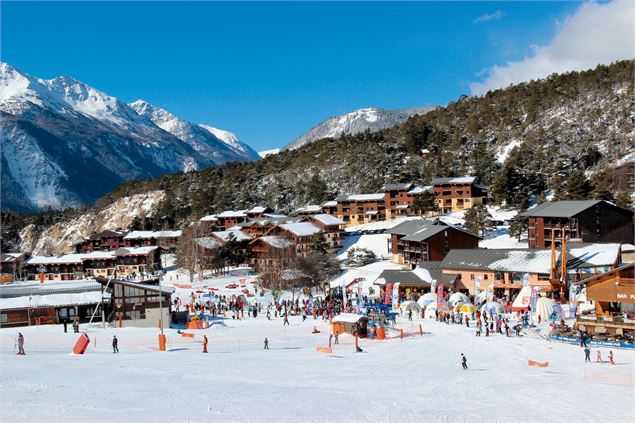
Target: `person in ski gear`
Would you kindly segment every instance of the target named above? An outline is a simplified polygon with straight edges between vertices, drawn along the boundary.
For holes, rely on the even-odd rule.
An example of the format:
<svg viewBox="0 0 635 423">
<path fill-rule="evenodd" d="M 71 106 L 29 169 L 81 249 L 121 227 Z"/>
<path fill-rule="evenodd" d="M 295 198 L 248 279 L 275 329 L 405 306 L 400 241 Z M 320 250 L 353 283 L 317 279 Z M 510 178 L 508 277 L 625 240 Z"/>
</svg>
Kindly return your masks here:
<svg viewBox="0 0 635 423">
<path fill-rule="evenodd" d="M 66 319 L 64 319 L 63 324 L 64 333 L 67 333 L 67 328 L 68 320 Z"/>
<path fill-rule="evenodd" d="M 18 355 L 25 355 L 24 346 L 24 338 L 21 332 L 20 333 L 19 331 L 17 340 L 18 346 Z"/>
<path fill-rule="evenodd" d="M 465 356 L 462 352 L 461 354 L 461 361 L 462 367 L 464 370 L 468 370 L 467 361 Z"/>
<path fill-rule="evenodd" d="M 74 333 L 79 333 L 79 321 L 78 316 L 75 316 L 74 318 L 73 325 Z"/>
<path fill-rule="evenodd" d="M 585 358 L 585 362 L 591 362 L 591 359 L 590 355 L 591 351 L 589 347 L 588 346 L 584 348 Z"/>
<path fill-rule="evenodd" d="M 264 349 L 269 349 L 269 343 L 267 338 L 265 338 L 264 341 Z"/>
<path fill-rule="evenodd" d="M 113 336 L 112 345 L 113 349 L 113 353 L 119 353 L 118 346 L 118 338 L 117 340 L 116 335 Z"/>
<path fill-rule="evenodd" d="M 290 325 L 288 318 L 288 316 L 286 312 L 284 315 L 283 327 L 285 325 Z"/>
<path fill-rule="evenodd" d="M 603 363 L 601 356 L 601 354 L 600 350 L 598 350 L 596 356 L 596 362 L 599 363 Z"/>
<path fill-rule="evenodd" d="M 610 364 L 615 365 L 614 361 L 614 357 L 612 351 L 613 350 L 609 351 L 609 360 Z"/>
<path fill-rule="evenodd" d="M 339 344 L 339 333 L 335 333 L 334 337 L 335 341 L 334 344 Z"/>
<path fill-rule="evenodd" d="M 206 335 L 203 335 L 203 353 L 207 353 L 208 337 L 207 339 Z"/>
</svg>

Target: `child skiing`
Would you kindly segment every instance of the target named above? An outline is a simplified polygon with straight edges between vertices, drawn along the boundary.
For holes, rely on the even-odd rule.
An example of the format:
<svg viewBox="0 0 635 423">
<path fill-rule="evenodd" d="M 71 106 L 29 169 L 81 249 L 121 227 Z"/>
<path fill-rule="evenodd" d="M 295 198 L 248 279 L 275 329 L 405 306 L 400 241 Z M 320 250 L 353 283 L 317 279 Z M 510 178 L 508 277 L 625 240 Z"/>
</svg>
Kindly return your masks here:
<svg viewBox="0 0 635 423">
<path fill-rule="evenodd" d="M 264 349 L 269 349 L 269 343 L 267 338 L 265 338 L 264 341 Z"/>
<path fill-rule="evenodd" d="M 20 331 L 18 334 L 17 342 L 18 344 L 18 351 L 17 355 L 25 355 L 24 346 L 24 338 Z"/>
<path fill-rule="evenodd" d="M 465 356 L 462 352 L 461 354 L 461 361 L 462 367 L 464 370 L 468 370 L 467 361 Z"/>
<path fill-rule="evenodd" d="M 112 345 L 113 349 L 113 353 L 119 353 L 118 346 L 118 338 L 117 340 L 116 335 L 113 336 Z"/>
<path fill-rule="evenodd" d="M 614 361 L 614 357 L 612 351 L 613 350 L 609 351 L 609 361 L 611 365 L 615 365 Z"/>
<path fill-rule="evenodd" d="M 599 363 L 603 363 L 601 356 L 601 353 L 599 349 L 597 352 L 596 358 L 596 362 Z"/>
<path fill-rule="evenodd" d="M 208 353 L 207 348 L 208 343 L 208 339 L 207 339 L 206 335 L 203 335 L 203 353 Z"/>
</svg>

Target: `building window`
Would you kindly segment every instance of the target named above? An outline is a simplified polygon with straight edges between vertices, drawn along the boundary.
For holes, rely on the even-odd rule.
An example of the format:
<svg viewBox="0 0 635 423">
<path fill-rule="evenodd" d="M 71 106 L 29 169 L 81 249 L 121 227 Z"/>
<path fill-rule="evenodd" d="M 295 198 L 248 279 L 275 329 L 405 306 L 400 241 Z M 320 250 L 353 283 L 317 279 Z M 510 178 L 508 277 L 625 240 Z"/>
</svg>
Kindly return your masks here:
<svg viewBox="0 0 635 423">
<path fill-rule="evenodd" d="M 8 314 L 6 313 L 1 313 L 0 316 L 0 323 L 7 323 L 8 321 Z"/>
<path fill-rule="evenodd" d="M 470 274 L 470 278 L 471 280 L 475 280 L 475 275 L 474 274 Z"/>
</svg>

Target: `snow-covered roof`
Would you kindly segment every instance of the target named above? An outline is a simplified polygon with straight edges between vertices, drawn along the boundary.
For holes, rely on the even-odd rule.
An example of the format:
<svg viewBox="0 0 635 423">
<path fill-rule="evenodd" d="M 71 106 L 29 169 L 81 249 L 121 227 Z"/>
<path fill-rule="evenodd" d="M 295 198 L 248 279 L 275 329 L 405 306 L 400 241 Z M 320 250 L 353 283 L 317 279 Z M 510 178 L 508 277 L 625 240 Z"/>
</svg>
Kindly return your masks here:
<svg viewBox="0 0 635 423">
<path fill-rule="evenodd" d="M 324 214 L 320 213 L 322 214 L 316 214 L 309 217 L 311 219 L 315 219 L 326 225 L 342 225 L 346 223 L 339 219 L 338 218 L 328 214 Z"/>
<path fill-rule="evenodd" d="M 321 231 L 321 229 L 309 222 L 300 222 L 296 223 L 282 224 L 278 226 L 283 229 L 292 233 L 297 236 L 311 236 Z"/>
<path fill-rule="evenodd" d="M 371 194 L 357 194 L 345 196 L 339 199 L 342 201 L 380 201 L 384 199 L 386 194 L 382 193 L 373 193 Z"/>
<path fill-rule="evenodd" d="M 230 234 L 234 236 L 236 241 L 240 242 L 243 241 L 249 241 L 253 238 L 248 234 L 240 230 L 227 230 L 223 231 L 213 232 L 211 235 L 216 237 L 226 242 L 229 241 Z"/>
<path fill-rule="evenodd" d="M 82 280 L 60 281 L 47 281 L 41 284 L 39 281 L 17 282 L 6 284 L 0 286 L 0 298 L 10 298 L 23 296 L 36 295 L 62 294 L 87 292 L 101 289 L 101 285 L 94 280 L 90 279 Z"/>
<path fill-rule="evenodd" d="M 396 206 L 396 209 L 403 210 L 410 208 L 408 204 L 401 204 Z"/>
<path fill-rule="evenodd" d="M 0 256 L 0 260 L 3 262 L 14 262 L 18 259 L 25 256 L 27 254 L 25 253 L 2 253 Z"/>
<path fill-rule="evenodd" d="M 368 211 L 364 214 L 369 215 L 377 215 L 378 213 L 378 211 L 376 210 L 372 210 Z"/>
<path fill-rule="evenodd" d="M 413 185 L 412 183 L 394 183 L 390 184 L 385 184 L 382 188 L 383 191 L 406 191 L 411 189 Z"/>
<path fill-rule="evenodd" d="M 135 255 L 147 255 L 158 248 L 157 246 L 144 246 L 142 247 L 123 247 L 116 250 L 115 253 L 116 256 Z"/>
<path fill-rule="evenodd" d="M 174 231 L 132 231 L 123 238 L 127 240 L 134 239 L 147 239 L 156 238 L 154 239 L 163 238 L 177 238 L 181 236 L 182 232 L 183 231 L 179 230 Z"/>
<path fill-rule="evenodd" d="M 620 244 L 615 243 L 611 244 L 569 244 L 567 247 L 567 267 L 570 269 L 609 266 L 616 264 L 620 253 Z"/>
<path fill-rule="evenodd" d="M 248 209 L 248 213 L 263 213 L 268 210 L 268 207 L 264 206 L 256 206 L 249 210 Z"/>
<path fill-rule="evenodd" d="M 0 298 L 0 309 L 18 309 L 25 308 L 50 307 L 71 306 L 78 305 L 95 304 L 102 301 L 102 294 L 100 290 L 96 291 L 78 293 L 41 295 L 36 295 L 8 298 Z M 110 296 L 105 293 L 104 296 Z"/>
<path fill-rule="evenodd" d="M 212 214 L 210 215 L 206 215 L 199 219 L 199 221 L 204 222 L 215 221 L 217 220 L 217 216 L 216 214 Z"/>
<path fill-rule="evenodd" d="M 434 190 L 433 186 L 415 186 L 407 192 L 407 194 L 412 195 L 421 194 L 425 192 L 430 192 L 430 193 L 434 192 Z"/>
<path fill-rule="evenodd" d="M 224 211 L 217 215 L 217 218 L 222 218 L 241 217 L 247 217 L 246 211 L 244 210 L 240 210 L 238 211 Z"/>
<path fill-rule="evenodd" d="M 273 212 L 271 213 L 264 213 L 263 216 L 273 219 L 281 219 L 288 218 L 288 216 L 284 214 L 280 213 Z"/>
<path fill-rule="evenodd" d="M 306 205 L 308 206 L 301 207 L 295 210 L 296 213 L 314 213 L 318 212 L 318 213 L 322 211 L 322 206 L 318 205 Z"/>
<path fill-rule="evenodd" d="M 96 251 L 98 252 L 70 254 L 55 256 L 34 256 L 28 259 L 26 263 L 32 265 L 59 264 L 68 263 L 80 263 L 86 260 L 111 259 L 115 258 L 114 252 L 110 251 Z"/>
<path fill-rule="evenodd" d="M 331 322 L 338 323 L 356 323 L 360 321 L 362 319 L 368 319 L 368 317 L 367 316 L 350 313 L 343 313 L 336 316 L 331 319 Z"/>
<path fill-rule="evenodd" d="M 263 236 L 258 239 L 275 248 L 283 248 L 294 247 L 295 243 L 290 239 L 285 237 L 277 236 Z"/>
<path fill-rule="evenodd" d="M 202 237 L 198 238 L 195 238 L 194 241 L 201 247 L 208 249 L 215 249 L 219 248 L 223 245 L 222 244 L 217 238 L 211 237 Z"/>
<path fill-rule="evenodd" d="M 327 201 L 322 204 L 322 207 L 333 207 L 337 206 L 337 201 L 333 200 L 329 200 L 331 201 Z"/>
<path fill-rule="evenodd" d="M 561 217 L 570 218 L 602 202 L 601 200 L 581 200 L 579 201 L 558 201 L 546 202 L 535 207 L 525 212 L 523 216 L 532 217 Z"/>
<path fill-rule="evenodd" d="M 474 176 L 466 176 L 462 177 L 452 177 L 436 178 L 431 181 L 431 185 L 450 184 L 463 184 L 470 183 L 470 184 L 475 182 L 477 178 Z"/>
</svg>

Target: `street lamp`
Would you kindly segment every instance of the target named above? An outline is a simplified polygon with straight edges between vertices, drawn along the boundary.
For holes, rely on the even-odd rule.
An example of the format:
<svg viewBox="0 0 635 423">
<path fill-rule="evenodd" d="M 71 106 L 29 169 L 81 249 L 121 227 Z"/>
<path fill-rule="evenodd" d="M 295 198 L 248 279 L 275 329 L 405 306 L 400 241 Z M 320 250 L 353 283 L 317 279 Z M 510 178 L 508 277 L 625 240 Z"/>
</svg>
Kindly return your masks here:
<svg viewBox="0 0 635 423">
<path fill-rule="evenodd" d="M 159 317 L 160 333 L 158 338 L 159 340 L 159 351 L 166 351 L 166 338 L 164 334 L 163 327 L 163 319 L 162 296 L 162 290 L 163 268 L 163 254 L 161 254 L 160 257 L 162 267 L 158 282 L 159 292 L 160 318 Z"/>
</svg>

